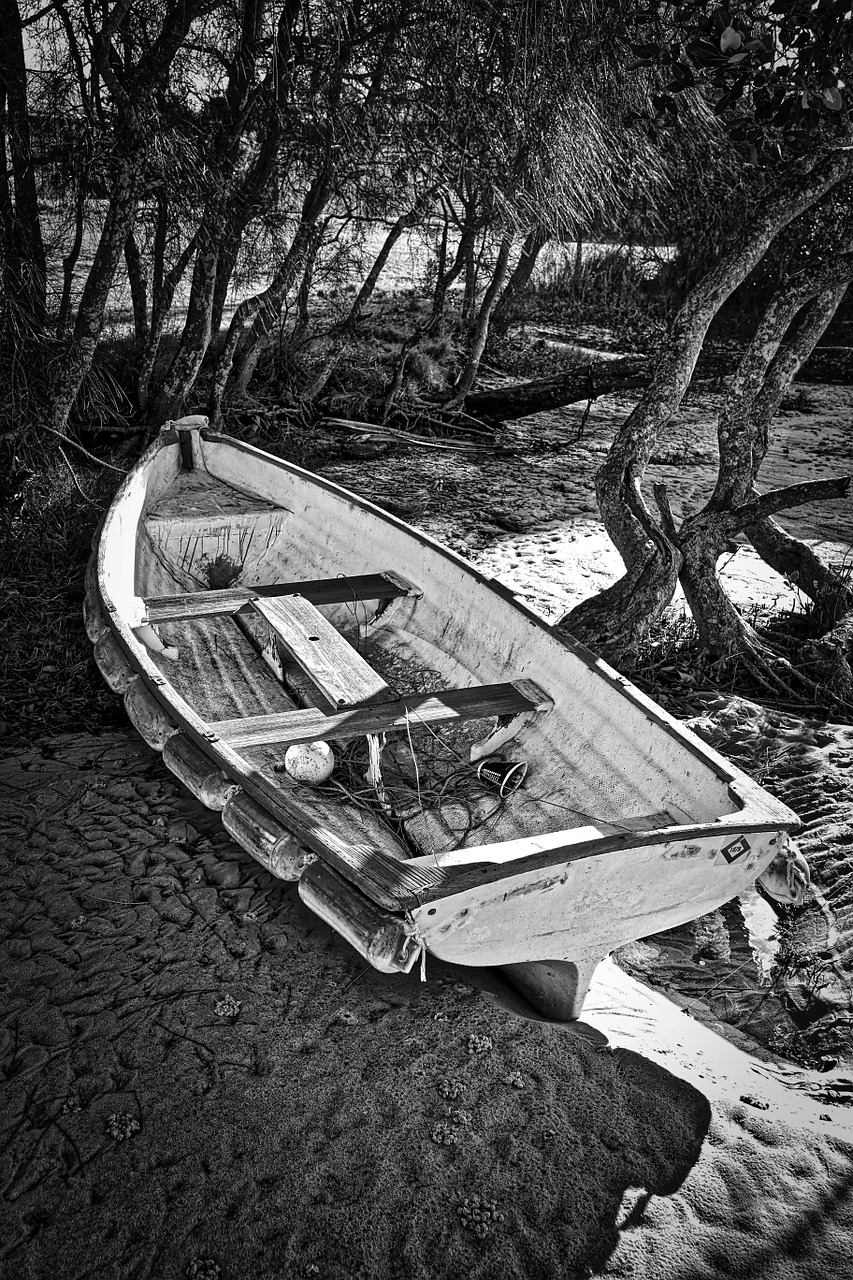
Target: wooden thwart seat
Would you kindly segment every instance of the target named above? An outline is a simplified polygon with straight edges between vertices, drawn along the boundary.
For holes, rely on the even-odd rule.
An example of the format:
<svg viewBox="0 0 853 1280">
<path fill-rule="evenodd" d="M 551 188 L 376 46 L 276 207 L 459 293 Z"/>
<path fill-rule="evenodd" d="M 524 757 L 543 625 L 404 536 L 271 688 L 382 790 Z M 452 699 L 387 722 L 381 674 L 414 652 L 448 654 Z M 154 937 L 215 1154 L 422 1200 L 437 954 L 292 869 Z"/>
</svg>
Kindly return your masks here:
<svg viewBox="0 0 853 1280">
<path fill-rule="evenodd" d="M 318 610 L 315 605 L 299 594 L 275 599 L 257 599 L 251 602 L 253 610 L 265 620 L 286 652 L 299 666 L 329 705 L 335 708 L 359 706 L 374 702 L 387 703 L 395 698 L 394 691 L 345 638 Z"/>
<path fill-rule="evenodd" d="M 255 600 L 299 595 L 314 605 L 354 602 L 360 600 L 390 600 L 400 597 L 421 597 L 422 590 L 391 569 L 380 573 L 291 582 L 214 590 L 146 598 L 146 622 L 155 624 L 237 613 L 251 607 Z"/>
<path fill-rule="evenodd" d="M 281 713 L 211 722 L 210 730 L 236 749 L 269 745 L 285 745 L 320 740 L 336 739 L 341 740 L 373 733 L 403 731 L 418 724 L 463 719 L 497 717 L 510 720 L 546 712 L 554 705 L 552 699 L 531 681 L 521 679 L 515 682 L 479 686 L 410 696 L 383 703 L 372 703 L 329 715 L 314 707 Z"/>
</svg>

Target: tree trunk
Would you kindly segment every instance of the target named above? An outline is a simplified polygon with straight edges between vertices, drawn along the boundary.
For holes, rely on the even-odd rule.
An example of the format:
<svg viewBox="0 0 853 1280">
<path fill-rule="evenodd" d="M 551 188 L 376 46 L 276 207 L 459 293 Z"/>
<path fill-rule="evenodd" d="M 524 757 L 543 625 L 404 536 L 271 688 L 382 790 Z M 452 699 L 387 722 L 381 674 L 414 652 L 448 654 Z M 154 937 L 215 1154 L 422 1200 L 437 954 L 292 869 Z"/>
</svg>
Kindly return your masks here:
<svg viewBox="0 0 853 1280">
<path fill-rule="evenodd" d="M 68 253 L 62 258 L 63 276 L 63 286 L 57 320 L 56 330 L 58 338 L 65 338 L 69 336 L 71 310 L 71 297 L 73 288 L 74 274 L 79 258 L 83 243 L 85 224 L 85 209 L 88 192 L 87 185 L 81 181 L 75 195 L 74 228 L 74 237 Z"/>
<path fill-rule="evenodd" d="M 175 292 L 186 271 L 190 259 L 198 244 L 198 232 L 196 232 L 169 271 L 163 276 L 162 269 L 157 272 L 161 277 L 159 287 L 153 292 L 149 338 L 142 355 L 137 384 L 137 396 L 139 409 L 144 413 L 148 411 L 150 400 L 150 389 L 164 326 L 173 302 Z M 161 250 L 155 254 L 155 269 Z"/>
<path fill-rule="evenodd" d="M 244 228 L 233 228 L 223 241 L 218 254 L 216 277 L 212 306 L 211 323 L 211 335 L 219 334 L 222 325 L 223 316 L 234 271 L 236 267 L 243 238 Z"/>
<path fill-rule="evenodd" d="M 149 331 L 157 326 L 160 316 L 159 311 L 166 274 L 166 257 L 169 228 L 169 202 L 167 194 L 160 189 L 156 194 L 156 211 L 152 255 L 151 313 Z M 168 305 L 172 305 L 170 297 Z"/>
<path fill-rule="evenodd" d="M 709 506 L 683 522 L 676 538 L 683 558 L 680 578 L 704 648 L 728 665 L 741 662 L 759 678 L 773 678 L 774 657 L 729 599 L 717 577 L 717 563 L 733 536 L 749 526 L 751 513 L 768 521 L 775 512 L 811 502 L 843 496 L 849 489 L 850 477 L 835 480 L 806 482 L 755 496 L 752 501 L 726 510 Z M 655 493 L 661 506 L 660 486 L 655 486 Z"/>
<path fill-rule="evenodd" d="M 323 173 L 316 176 L 304 200 L 300 222 L 288 251 L 265 290 L 243 301 L 235 310 L 214 374 L 210 393 L 209 412 L 213 422 L 220 421 L 223 396 L 230 376 L 232 385 L 239 394 L 245 394 L 264 345 L 280 313 L 285 297 L 309 255 L 317 223 L 332 194 L 331 182 L 327 174 Z M 234 361 L 238 345 L 245 331 L 250 328 L 238 364 Z"/>
<path fill-rule="evenodd" d="M 14 299 L 17 311 L 26 329 L 36 333 L 43 331 L 46 315 L 46 257 L 39 214 L 35 167 L 31 145 L 26 66 L 22 20 L 16 0 L 0 0 L 0 81 L 5 91 L 5 124 L 10 164 L 14 182 L 14 199 L 6 213 L 11 216 L 11 225 L 7 225 L 4 250 L 4 285 L 7 298 Z M 7 182 L 6 195 L 10 194 Z"/>
<path fill-rule="evenodd" d="M 636 488 L 625 487 L 625 500 L 630 514 L 647 532 L 650 548 L 645 560 L 636 560 L 626 567 L 626 574 L 604 592 L 582 601 L 559 620 L 558 627 L 588 645 L 607 660 L 619 664 L 633 654 L 646 633 L 645 620 L 658 616 L 672 599 L 684 562 L 676 540 L 652 522 Z M 638 618 L 641 625 L 626 624 L 626 618 Z M 601 597 L 606 596 L 607 606 L 602 608 Z"/>
<path fill-rule="evenodd" d="M 390 228 L 376 257 L 352 304 L 350 311 L 340 327 L 350 331 L 358 322 L 365 307 L 372 297 L 382 272 L 394 247 L 405 231 L 417 225 L 436 191 L 432 188 L 421 194 L 410 210 L 399 216 Z"/>
<path fill-rule="evenodd" d="M 758 652 L 762 647 L 754 630 L 737 610 L 722 586 L 717 573 L 717 564 L 722 554 L 731 548 L 731 536 L 722 513 L 707 510 L 683 523 L 677 539 L 684 560 L 679 577 L 690 610 L 696 624 L 702 647 L 715 657 L 729 659 Z"/>
<path fill-rule="evenodd" d="M 68 348 L 57 363 L 51 385 L 48 424 L 54 430 L 64 434 L 70 412 L 83 380 L 89 372 L 100 337 L 106 305 L 126 241 L 134 221 L 144 179 L 145 155 L 140 149 L 130 146 L 128 155 L 120 159 L 103 227 L 79 305 L 72 338 Z"/>
<path fill-rule="evenodd" d="M 446 254 L 446 241 L 443 240 L 443 249 L 433 299 L 431 314 L 425 328 L 425 333 L 433 334 L 441 331 L 447 292 L 462 273 L 477 234 L 480 224 L 474 220 L 463 224 L 459 242 L 450 269 L 445 271 L 442 264 Z"/>
<path fill-rule="evenodd" d="M 727 258 L 711 270 L 691 291 L 675 318 L 656 366 L 653 381 L 616 436 L 606 460 L 596 478 L 596 492 L 603 521 L 625 564 L 628 583 L 641 572 L 659 580 L 643 597 L 627 594 L 624 580 L 570 611 L 559 625 L 593 644 L 598 634 L 607 635 L 611 654 L 618 655 L 621 644 L 627 652 L 669 601 L 675 586 L 671 558 L 662 554 L 666 543 L 656 545 L 650 536 L 653 523 L 642 497 L 641 483 L 654 441 L 683 399 L 709 327 L 722 304 L 756 266 L 779 231 L 853 171 L 853 156 L 845 152 L 830 156 L 767 197 L 762 208 L 736 239 Z M 652 615 L 647 612 L 649 600 L 656 601 Z"/>
<path fill-rule="evenodd" d="M 329 350 L 320 369 L 305 392 L 305 399 L 312 400 L 318 398 L 324 390 L 333 371 L 341 357 L 340 347 L 347 344 L 348 339 L 355 329 L 365 308 L 370 300 L 393 248 L 406 230 L 416 225 L 434 193 L 431 189 L 422 195 L 411 209 L 398 217 L 387 233 L 384 241 L 344 320 L 331 331 Z"/>
<path fill-rule="evenodd" d="M 151 422 L 155 426 L 180 414 L 197 378 L 218 324 L 243 234 L 273 169 L 281 132 L 279 86 L 289 83 L 290 36 L 298 7 L 289 1 L 281 8 L 273 59 L 261 83 L 258 79 L 258 63 L 268 6 L 264 0 L 243 0 L 238 7 L 239 26 L 227 59 L 227 77 L 222 96 L 222 114 L 214 137 L 215 179 L 203 211 L 188 309 L 180 345 L 152 407 Z M 253 162 L 242 180 L 237 179 L 250 128 L 253 148 L 257 147 Z M 260 101 L 265 93 L 269 95 L 262 116 L 252 113 L 253 98 Z"/>
<path fill-rule="evenodd" d="M 463 261 L 465 279 L 461 315 L 462 322 L 466 325 L 472 321 L 475 312 L 479 267 L 485 251 L 486 230 L 483 231 L 483 240 L 479 253 L 475 252 L 475 236 L 466 242 Z"/>
<path fill-rule="evenodd" d="M 751 544 L 766 563 L 791 582 L 815 603 L 820 625 L 830 627 L 846 614 L 853 611 L 853 593 L 848 574 L 840 573 L 824 562 L 808 543 L 786 531 L 777 521 L 767 518 L 745 526 L 745 533 Z"/>
<path fill-rule="evenodd" d="M 703 511 L 684 522 L 679 539 L 685 561 L 681 577 L 704 647 L 729 661 L 747 646 L 754 655 L 761 649 L 753 630 L 733 625 L 734 610 L 721 606 L 725 594 L 716 576 L 716 565 L 726 540 L 721 525 L 756 495 L 753 487 L 767 450 L 770 422 L 786 389 L 832 317 L 853 272 L 853 255 L 846 253 L 802 272 L 781 286 L 771 300 L 738 367 L 721 410 L 718 430 L 719 468 L 715 491 Z M 755 539 L 788 568 L 807 573 L 807 580 L 813 589 L 824 589 L 828 621 L 835 621 L 839 604 L 852 593 L 826 566 L 819 567 L 813 552 L 806 564 L 807 546 L 798 555 L 780 527 L 769 517 L 758 525 Z M 700 583 L 702 589 L 691 598 L 687 584 Z M 798 315 L 802 317 L 786 342 L 785 337 Z"/>
<path fill-rule="evenodd" d="M 172 62 L 185 39 L 191 25 L 203 7 L 201 0 L 186 0 L 183 4 L 165 6 L 162 26 L 156 40 L 143 49 L 134 65 L 128 48 L 124 62 L 119 61 L 113 41 L 129 6 L 123 2 L 116 5 L 95 28 L 91 46 L 92 69 L 108 87 L 113 107 L 111 119 L 113 142 L 106 169 L 113 172 L 110 196 L 104 223 L 77 313 L 72 340 L 54 367 L 46 426 L 63 435 L 75 399 L 94 358 L 100 336 L 106 305 L 127 238 L 133 227 L 145 181 L 146 163 L 155 128 L 158 94 L 164 88 Z"/>
<path fill-rule="evenodd" d="M 236 312 L 217 368 L 214 386 L 211 408 L 213 416 L 217 418 L 232 358 L 231 388 L 239 396 L 245 396 L 263 350 L 281 313 L 284 301 L 299 274 L 303 271 L 306 259 L 311 252 L 315 228 L 301 225 L 298 229 L 290 248 L 270 286 L 263 294 L 240 304 L 244 311 L 235 327 Z M 242 335 L 243 325 L 248 329 L 239 351 L 234 338 Z"/>
<path fill-rule="evenodd" d="M 150 425 L 155 427 L 181 416 L 186 397 L 193 386 L 210 342 L 213 300 L 216 283 L 220 239 L 216 228 L 206 229 L 202 227 L 199 231 L 193 276 L 186 318 L 180 344 L 173 358 L 167 374 L 155 397 L 150 415 Z"/>
<path fill-rule="evenodd" d="M 144 350 L 149 334 L 148 301 L 148 290 L 145 270 L 140 251 L 132 230 L 125 242 L 124 252 L 130 288 L 134 321 L 134 335 L 136 344 L 140 352 Z"/>
<path fill-rule="evenodd" d="M 307 331 L 310 317 L 309 312 L 309 304 L 317 253 L 322 242 L 326 223 L 322 228 L 318 228 L 305 259 L 302 276 L 296 299 L 296 319 L 289 340 L 290 346 L 295 349 L 300 345 Z"/>
<path fill-rule="evenodd" d="M 745 533 L 759 554 L 775 570 L 795 583 L 816 604 L 818 617 L 824 626 L 833 626 L 846 613 L 853 610 L 853 590 L 846 574 L 840 574 L 824 563 L 808 544 L 787 532 L 771 518 L 746 526 Z M 848 288 L 847 283 L 842 280 L 819 293 L 801 313 L 793 330 L 774 358 L 762 388 L 753 405 L 753 434 L 760 446 L 755 450 L 753 471 L 756 476 L 766 452 L 769 424 L 777 411 L 783 395 L 802 366 L 808 359 L 834 315 Z"/>
<path fill-rule="evenodd" d="M 505 277 L 513 239 L 512 234 L 505 234 L 501 242 L 491 281 L 482 300 L 474 329 L 470 354 L 454 385 L 447 407 L 461 406 L 474 384 L 488 337 L 490 318 Z"/>
<path fill-rule="evenodd" d="M 767 449 L 769 424 L 796 372 L 831 319 L 853 273 L 853 254 L 847 253 L 800 273 L 791 281 L 780 287 L 772 298 L 738 367 L 724 400 L 718 423 L 719 466 L 718 477 L 709 507 L 723 509 L 742 504 L 748 497 Z M 786 356 L 773 367 L 784 348 L 784 338 L 798 314 L 817 295 L 824 295 L 825 300 L 816 317 L 812 308 L 812 319 L 787 346 Z"/>
<path fill-rule="evenodd" d="M 441 236 L 439 242 L 436 263 L 436 278 L 433 293 L 433 300 L 430 320 L 428 323 L 436 328 L 440 326 L 443 310 L 446 287 L 443 282 L 446 274 L 447 268 L 449 225 L 449 219 L 445 211 L 443 218 Z"/>
<path fill-rule="evenodd" d="M 531 278 L 540 252 L 548 241 L 550 235 L 542 225 L 537 225 L 528 235 L 524 242 L 519 259 L 495 307 L 491 321 L 492 331 L 505 332 L 516 313 L 519 301 Z"/>
</svg>

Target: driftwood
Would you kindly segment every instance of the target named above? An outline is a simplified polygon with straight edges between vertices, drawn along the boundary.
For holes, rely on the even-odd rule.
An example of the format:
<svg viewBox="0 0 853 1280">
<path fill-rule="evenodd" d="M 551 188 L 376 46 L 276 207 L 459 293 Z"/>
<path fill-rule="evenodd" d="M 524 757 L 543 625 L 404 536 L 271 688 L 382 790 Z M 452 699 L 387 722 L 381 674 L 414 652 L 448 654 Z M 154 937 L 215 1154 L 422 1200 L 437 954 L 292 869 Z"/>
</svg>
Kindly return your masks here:
<svg viewBox="0 0 853 1280">
<path fill-rule="evenodd" d="M 320 425 L 327 428 L 349 431 L 374 440 L 386 440 L 393 443 L 401 443 L 434 449 L 461 452 L 506 452 L 490 440 L 486 443 L 478 443 L 466 441 L 442 441 L 401 430 L 395 430 L 382 425 L 330 417 L 325 417 L 320 420 Z"/>
</svg>

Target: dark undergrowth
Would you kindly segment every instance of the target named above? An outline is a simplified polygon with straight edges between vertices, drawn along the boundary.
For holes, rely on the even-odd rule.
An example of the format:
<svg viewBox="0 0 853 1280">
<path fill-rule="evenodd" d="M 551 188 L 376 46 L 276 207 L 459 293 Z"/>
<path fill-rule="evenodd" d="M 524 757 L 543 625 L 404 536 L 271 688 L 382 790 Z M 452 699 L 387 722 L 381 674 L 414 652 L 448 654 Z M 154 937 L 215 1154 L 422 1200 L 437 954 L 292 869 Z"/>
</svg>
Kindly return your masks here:
<svg viewBox="0 0 853 1280">
<path fill-rule="evenodd" d="M 724 670 L 700 643 L 695 624 L 690 616 L 671 609 L 658 619 L 630 663 L 623 667 L 624 672 L 640 688 L 680 719 L 700 714 L 708 696 L 721 694 L 748 699 L 766 707 L 803 717 L 831 719 L 846 723 L 850 720 L 850 707 L 836 699 L 828 688 L 814 688 L 809 679 L 808 662 L 802 659 L 806 647 L 824 633 L 825 625 L 808 603 L 788 609 L 773 611 L 755 606 L 744 614 L 761 642 L 796 669 L 801 669 L 805 678 L 799 689 L 793 676 L 787 693 L 758 682 L 746 664 L 726 663 Z"/>
<path fill-rule="evenodd" d="M 93 535 L 120 477 L 94 465 L 75 466 L 58 461 L 43 463 L 37 474 L 21 477 L 16 493 L 6 495 L 6 510 L 0 518 L 0 589 L 5 606 L 0 616 L 0 705 L 5 740 L 30 741 L 51 733 L 94 732 L 123 723 L 122 703 L 107 689 L 93 662 L 92 649 L 82 625 L 83 581 Z"/>
</svg>

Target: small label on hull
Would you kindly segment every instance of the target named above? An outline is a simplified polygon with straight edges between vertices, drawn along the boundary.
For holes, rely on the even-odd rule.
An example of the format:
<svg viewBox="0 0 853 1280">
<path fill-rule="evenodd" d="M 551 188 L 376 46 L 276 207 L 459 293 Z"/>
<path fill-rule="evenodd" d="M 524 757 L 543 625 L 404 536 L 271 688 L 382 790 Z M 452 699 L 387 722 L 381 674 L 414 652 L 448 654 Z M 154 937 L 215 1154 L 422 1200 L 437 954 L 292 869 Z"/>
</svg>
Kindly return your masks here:
<svg viewBox="0 0 853 1280">
<path fill-rule="evenodd" d="M 746 837 L 740 836 L 735 840 L 722 847 L 715 861 L 715 865 L 719 865 L 730 864 L 736 861 L 750 851 L 750 845 Z"/>
</svg>

